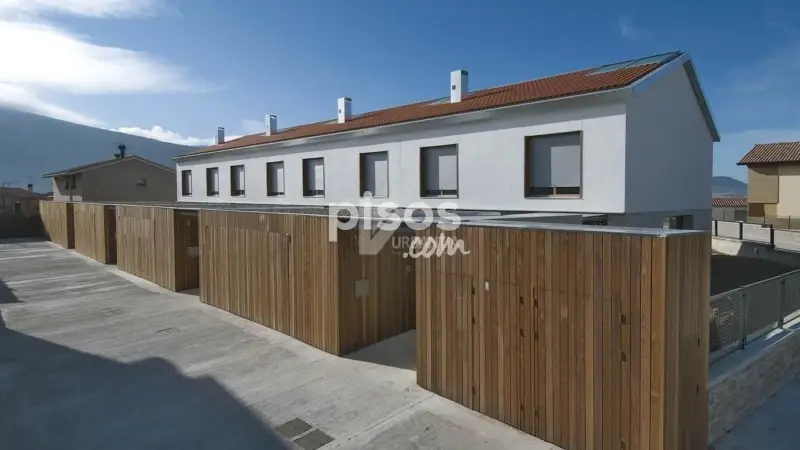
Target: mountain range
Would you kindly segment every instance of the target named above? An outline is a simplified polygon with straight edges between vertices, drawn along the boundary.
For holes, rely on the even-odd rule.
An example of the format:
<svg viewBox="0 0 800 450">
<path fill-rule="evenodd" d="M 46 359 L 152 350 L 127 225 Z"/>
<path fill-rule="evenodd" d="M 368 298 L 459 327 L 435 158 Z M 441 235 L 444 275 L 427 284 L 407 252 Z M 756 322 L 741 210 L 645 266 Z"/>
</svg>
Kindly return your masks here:
<svg viewBox="0 0 800 450">
<path fill-rule="evenodd" d="M 712 197 L 747 197 L 747 184 L 736 179 L 726 176 L 714 176 L 712 180 Z"/>
<path fill-rule="evenodd" d="M 34 185 L 34 190 L 38 192 L 48 192 L 52 190 L 51 180 L 42 178 L 43 174 L 113 158 L 120 144 L 125 144 L 127 155 L 137 155 L 169 167 L 176 167 L 171 159 L 194 148 L 103 129 L 76 124 L 25 112 L 0 108 L 0 186 L 18 187 L 25 188 L 29 182 Z"/>
</svg>

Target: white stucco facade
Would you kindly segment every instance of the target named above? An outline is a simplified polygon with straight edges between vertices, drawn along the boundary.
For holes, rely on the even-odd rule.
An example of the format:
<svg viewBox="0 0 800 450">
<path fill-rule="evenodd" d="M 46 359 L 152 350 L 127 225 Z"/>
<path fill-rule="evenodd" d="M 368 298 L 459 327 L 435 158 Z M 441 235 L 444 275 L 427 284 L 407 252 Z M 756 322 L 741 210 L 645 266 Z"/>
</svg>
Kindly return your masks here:
<svg viewBox="0 0 800 450">
<path fill-rule="evenodd" d="M 339 202 L 359 203 L 361 177 L 359 173 L 360 154 L 371 152 L 388 152 L 388 197 L 374 200 L 392 202 L 402 207 L 421 201 L 434 208 L 441 202 L 456 202 L 460 209 L 609 214 L 609 222 L 615 225 L 660 226 L 664 215 L 699 214 L 693 222 L 698 225 L 710 223 L 711 204 L 712 139 L 684 70 L 673 70 L 654 80 L 644 89 L 627 89 L 471 113 L 404 124 L 199 155 L 177 161 L 177 197 L 179 201 L 198 202 L 303 205 L 326 205 Z M 526 138 L 569 132 L 581 132 L 581 195 L 573 197 L 526 197 Z M 443 198 L 423 198 L 420 191 L 420 148 L 442 145 L 458 145 L 458 196 Z M 303 158 L 324 158 L 325 197 L 305 197 L 303 189 Z M 284 161 L 285 196 L 267 196 L 267 162 Z M 245 196 L 231 196 L 230 166 L 245 166 Z M 219 196 L 206 196 L 206 168 L 219 167 Z M 192 170 L 192 196 L 182 196 L 181 175 L 182 170 Z"/>
</svg>

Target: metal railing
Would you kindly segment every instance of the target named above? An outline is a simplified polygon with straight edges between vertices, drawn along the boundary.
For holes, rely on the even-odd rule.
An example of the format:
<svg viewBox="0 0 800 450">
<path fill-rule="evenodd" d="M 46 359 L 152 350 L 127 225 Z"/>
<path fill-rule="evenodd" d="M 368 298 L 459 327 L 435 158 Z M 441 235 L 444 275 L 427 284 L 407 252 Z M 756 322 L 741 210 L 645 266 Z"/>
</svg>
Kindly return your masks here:
<svg viewBox="0 0 800 450">
<path fill-rule="evenodd" d="M 785 274 L 745 286 L 711 297 L 710 334 L 710 361 L 715 361 L 739 349 L 744 349 L 747 344 L 792 320 L 800 316 L 800 269 Z"/>
<path fill-rule="evenodd" d="M 712 233 L 714 237 L 721 237 L 743 241 L 747 241 L 758 242 L 766 244 L 771 248 L 777 248 L 783 250 L 800 251 L 800 231 L 796 230 L 783 230 L 776 228 L 772 225 L 763 225 L 741 222 L 729 222 L 716 220 L 712 220 Z"/>
</svg>

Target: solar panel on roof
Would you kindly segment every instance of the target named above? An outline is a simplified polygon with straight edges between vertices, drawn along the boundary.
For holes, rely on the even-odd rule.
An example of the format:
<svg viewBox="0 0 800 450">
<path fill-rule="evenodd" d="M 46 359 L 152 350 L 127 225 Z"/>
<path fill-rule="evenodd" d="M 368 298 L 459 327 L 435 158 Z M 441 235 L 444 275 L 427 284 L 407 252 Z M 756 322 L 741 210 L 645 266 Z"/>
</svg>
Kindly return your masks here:
<svg viewBox="0 0 800 450">
<path fill-rule="evenodd" d="M 625 62 L 617 63 L 605 66 L 598 69 L 589 73 L 591 75 L 609 72 L 617 70 L 622 69 L 630 65 L 634 61 L 627 61 Z"/>
<path fill-rule="evenodd" d="M 650 64 L 662 63 L 671 58 L 676 53 L 672 52 L 663 54 L 655 55 L 638 59 L 603 66 L 589 73 L 588 75 L 592 75 L 609 72 L 627 68 Z"/>
</svg>

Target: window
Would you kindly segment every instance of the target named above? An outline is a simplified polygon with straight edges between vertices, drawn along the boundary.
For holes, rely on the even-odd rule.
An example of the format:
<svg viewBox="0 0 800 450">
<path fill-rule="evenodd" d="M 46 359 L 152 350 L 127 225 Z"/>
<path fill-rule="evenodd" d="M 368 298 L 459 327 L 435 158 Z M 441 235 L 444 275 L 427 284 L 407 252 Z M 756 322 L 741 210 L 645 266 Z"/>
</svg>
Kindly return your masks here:
<svg viewBox="0 0 800 450">
<path fill-rule="evenodd" d="M 576 196 L 581 196 L 581 161 L 582 157 L 581 132 L 562 134 L 530 137 L 526 139 L 525 169 L 526 185 L 525 197 Z"/>
<path fill-rule="evenodd" d="M 231 166 L 230 170 L 231 196 L 245 196 L 245 171 L 243 165 L 238 165 L 236 166 Z"/>
<path fill-rule="evenodd" d="M 206 178 L 207 196 L 219 196 L 219 172 L 218 168 L 214 167 L 212 168 L 206 168 Z"/>
<path fill-rule="evenodd" d="M 762 203 L 748 203 L 748 216 L 762 218 L 765 216 L 765 205 Z"/>
<path fill-rule="evenodd" d="M 687 230 L 692 229 L 692 216 L 688 215 L 681 215 L 677 216 L 665 217 L 663 220 L 663 229 L 676 229 Z"/>
<path fill-rule="evenodd" d="M 184 170 L 181 172 L 182 188 L 182 196 L 192 196 L 192 174 L 191 170 Z"/>
<path fill-rule="evenodd" d="M 304 196 L 309 197 L 322 197 L 325 195 L 324 174 L 324 162 L 323 158 L 315 158 L 311 159 L 303 159 L 304 170 L 303 174 Z"/>
<path fill-rule="evenodd" d="M 284 165 L 283 161 L 267 162 L 267 196 L 283 196 L 285 187 L 284 174 Z"/>
<path fill-rule="evenodd" d="M 421 197 L 458 196 L 458 154 L 457 145 L 442 146 L 421 148 Z"/>
<path fill-rule="evenodd" d="M 73 174 L 73 176 L 68 176 L 65 178 L 64 185 L 66 190 L 76 189 L 76 178 Z"/>
<path fill-rule="evenodd" d="M 388 152 L 384 152 L 364 153 L 360 155 L 361 196 L 364 196 L 369 191 L 373 197 L 388 197 Z"/>
</svg>

